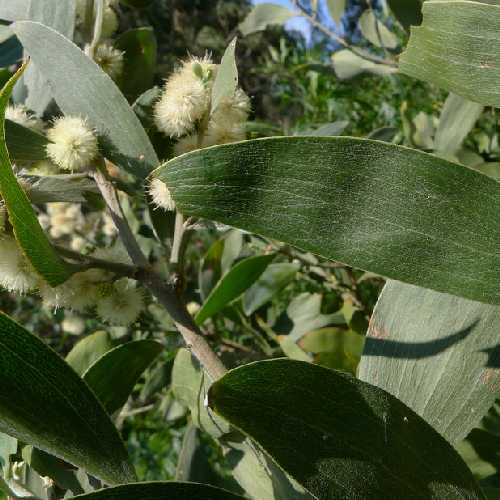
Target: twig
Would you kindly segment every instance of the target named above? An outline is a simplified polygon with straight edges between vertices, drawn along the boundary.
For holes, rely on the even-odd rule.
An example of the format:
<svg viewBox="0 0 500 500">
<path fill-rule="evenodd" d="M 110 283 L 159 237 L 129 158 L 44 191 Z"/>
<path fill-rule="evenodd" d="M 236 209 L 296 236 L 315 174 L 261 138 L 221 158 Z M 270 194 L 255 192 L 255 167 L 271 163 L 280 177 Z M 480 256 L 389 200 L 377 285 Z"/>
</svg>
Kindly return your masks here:
<svg viewBox="0 0 500 500">
<path fill-rule="evenodd" d="M 315 18 L 309 15 L 305 9 L 299 4 L 297 0 L 292 0 L 293 5 L 300 11 L 300 15 L 304 17 L 316 28 L 329 37 L 333 39 L 345 48 L 349 50 L 354 54 L 364 59 L 377 64 L 382 64 L 394 67 L 397 67 L 396 61 L 385 59 L 370 55 L 358 49 L 349 43 L 349 42 L 332 31 L 325 26 Z"/>
<path fill-rule="evenodd" d="M 205 339 L 200 329 L 195 323 L 177 293 L 175 288 L 172 284 L 166 283 L 162 277 L 152 270 L 147 259 L 140 248 L 125 218 L 114 187 L 99 168 L 94 174 L 95 181 L 107 205 L 121 239 L 134 264 L 139 267 L 135 278 L 148 289 L 165 308 L 174 321 L 188 348 L 204 367 L 211 379 L 216 380 L 225 374 L 226 369 L 221 361 Z"/>
</svg>

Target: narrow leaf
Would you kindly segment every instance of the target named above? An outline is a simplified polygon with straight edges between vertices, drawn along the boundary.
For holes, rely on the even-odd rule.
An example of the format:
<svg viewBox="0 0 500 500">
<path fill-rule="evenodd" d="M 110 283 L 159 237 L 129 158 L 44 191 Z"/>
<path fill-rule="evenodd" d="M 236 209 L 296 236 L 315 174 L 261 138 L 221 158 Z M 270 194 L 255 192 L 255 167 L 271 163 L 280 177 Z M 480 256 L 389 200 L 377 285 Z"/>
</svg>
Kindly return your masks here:
<svg viewBox="0 0 500 500">
<path fill-rule="evenodd" d="M 340 79 L 349 79 L 365 72 L 380 76 L 384 76 L 395 73 L 397 72 L 397 68 L 383 64 L 378 64 L 362 57 L 354 53 L 347 49 L 343 49 L 335 52 L 331 57 L 333 66 L 336 74 Z"/>
<path fill-rule="evenodd" d="M 398 45 L 398 39 L 395 34 L 390 31 L 374 14 L 373 10 L 369 9 L 362 14 L 359 20 L 359 27 L 363 36 L 371 43 L 376 46 L 391 49 L 395 49 Z"/>
<path fill-rule="evenodd" d="M 241 33 L 245 36 L 255 32 L 265 30 L 270 25 L 279 24 L 283 24 L 290 19 L 297 16 L 298 14 L 280 5 L 269 3 L 263 3 L 255 6 L 239 26 Z"/>
<path fill-rule="evenodd" d="M 280 359 L 253 363 L 231 371 L 211 387 L 208 396 L 210 407 L 259 443 L 280 466 L 319 500 L 353 498 L 425 498 L 432 499 L 455 498 L 484 499 L 483 495 L 469 470 L 457 453 L 435 430 L 405 405 L 384 391 L 345 374 L 303 362 Z"/>
<path fill-rule="evenodd" d="M 26 443 L 31 444 L 84 469 L 89 473 L 111 484 L 134 481 L 134 472 L 128 461 L 126 451 L 115 427 L 92 392 L 76 373 L 50 348 L 8 317 L 0 313 L 0 420 L 0 431 L 11 435 Z"/>
<path fill-rule="evenodd" d="M 69 278 L 73 271 L 72 266 L 61 259 L 52 246 L 40 225 L 27 195 L 19 185 L 13 172 L 5 141 L 5 112 L 13 87 L 25 68 L 24 65 L 9 81 L 0 93 L 0 190 L 8 211 L 10 221 L 13 227 L 15 236 L 22 249 L 34 268 L 45 280 L 49 285 L 54 286 L 61 284 Z"/>
<path fill-rule="evenodd" d="M 485 105 L 500 107 L 500 90 L 498 86 L 500 75 L 500 5 L 466 0 L 450 1 L 430 0 L 423 3 L 423 25 L 412 29 L 410 40 L 407 48 L 400 58 L 400 71 L 408 75 L 430 82 L 470 100 Z"/>
<path fill-rule="evenodd" d="M 113 342 L 109 333 L 105 331 L 98 331 L 78 341 L 66 357 L 66 361 L 75 371 L 81 377 L 90 366 L 107 352 L 113 348 Z"/>
<path fill-rule="evenodd" d="M 223 99 L 232 97 L 237 89 L 238 83 L 238 72 L 235 57 L 237 38 L 235 37 L 227 48 L 222 58 L 221 63 L 216 76 L 212 91 L 211 114 L 215 111 Z"/>
<path fill-rule="evenodd" d="M 231 500 L 243 499 L 243 497 L 227 491 L 212 486 L 194 483 L 172 482 L 144 482 L 113 487 L 78 496 L 71 498 L 85 500 L 136 500 L 140 499 L 149 500 Z"/>
<path fill-rule="evenodd" d="M 254 284 L 274 258 L 276 255 L 263 255 L 248 258 L 238 263 L 219 281 L 206 300 L 196 317 L 197 324 L 201 325 L 204 321 L 223 309 L 227 305 L 234 300 L 240 297 L 248 288 Z"/>
<path fill-rule="evenodd" d="M 442 153 L 453 155 L 461 147 L 462 143 L 471 130 L 482 113 L 483 109 L 482 105 L 468 100 L 452 93 L 450 93 L 446 100 L 442 110 L 439 123 L 434 140 L 434 149 Z"/>
<path fill-rule="evenodd" d="M 275 264 L 270 264 L 259 278 L 245 293 L 243 297 L 243 308 L 246 315 L 250 315 L 273 298 L 277 293 L 288 285 L 294 278 L 300 266 L 294 263 L 279 263 Z"/>
<path fill-rule="evenodd" d="M 381 275 L 487 303 L 500 304 L 500 235 L 498 217 L 500 210 L 500 185 L 493 180 L 467 168 L 418 151 L 382 142 L 344 137 L 326 138 L 304 137 L 287 137 L 254 140 L 202 150 L 177 157 L 155 171 L 155 175 L 167 184 L 179 210 L 188 215 L 204 217 L 282 241 L 314 253 Z"/>
<path fill-rule="evenodd" d="M 110 160 L 126 169 L 136 176 L 143 177 L 158 164 L 158 158 L 139 120 L 111 78 L 105 73 L 76 46 L 69 40 L 55 31 L 41 24 L 27 21 L 13 23 L 12 28 L 19 38 L 28 53 L 44 76 L 50 81 L 55 100 L 65 114 L 86 116 L 101 135 L 102 150 Z"/>
<path fill-rule="evenodd" d="M 40 204 L 52 202 L 62 202 L 83 203 L 87 201 L 85 194 L 93 193 L 97 194 L 98 190 L 94 181 L 84 174 L 61 174 L 59 175 L 37 176 L 30 175 L 23 177 L 31 183 L 28 194 L 32 203 L 36 204 Z"/>
<path fill-rule="evenodd" d="M 337 25 L 340 23 L 341 19 L 345 12 L 347 0 L 327 0 L 327 5 L 330 15 Z"/>
<path fill-rule="evenodd" d="M 500 382 L 500 349 L 498 343 L 498 333 L 500 326 L 500 308 L 396 282 L 388 282 L 380 297 L 371 321 L 359 371 L 359 378 L 386 390 L 408 405 L 453 444 L 458 443 L 477 425 L 493 404 L 497 396 Z"/>
<path fill-rule="evenodd" d="M 121 345 L 107 352 L 89 367 L 83 375 L 84 379 L 110 414 L 115 412 L 123 406 L 141 375 L 163 350 L 163 345 L 153 340 L 138 340 Z"/>
</svg>

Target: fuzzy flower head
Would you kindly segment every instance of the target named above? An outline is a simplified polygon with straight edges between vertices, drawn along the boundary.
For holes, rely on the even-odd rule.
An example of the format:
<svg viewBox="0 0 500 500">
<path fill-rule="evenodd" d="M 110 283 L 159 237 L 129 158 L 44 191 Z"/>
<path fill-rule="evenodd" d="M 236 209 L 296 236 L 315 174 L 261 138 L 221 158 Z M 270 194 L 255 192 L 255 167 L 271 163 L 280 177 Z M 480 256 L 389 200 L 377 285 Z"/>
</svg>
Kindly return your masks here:
<svg viewBox="0 0 500 500">
<path fill-rule="evenodd" d="M 103 42 L 97 46 L 94 57 L 95 61 L 102 69 L 106 73 L 114 80 L 118 78 L 122 74 L 124 65 L 124 54 L 121 50 L 115 49 L 109 42 Z"/>
<path fill-rule="evenodd" d="M 44 305 L 51 309 L 65 308 L 79 312 L 83 312 L 94 306 L 99 299 L 99 286 L 103 283 L 110 279 L 109 273 L 99 269 L 91 269 L 84 272 L 74 274 L 71 278 L 61 285 L 57 287 L 53 288 L 45 284 L 40 285 L 40 294 L 43 300 Z"/>
<path fill-rule="evenodd" d="M 88 124 L 86 120 L 79 117 L 61 117 L 54 122 L 53 127 L 48 130 L 47 137 L 51 141 L 47 146 L 47 153 L 50 159 L 63 170 L 76 171 L 81 171 L 87 168 L 93 160 L 97 157 L 98 151 L 98 142 L 95 134 Z"/>
<path fill-rule="evenodd" d="M 144 307 L 144 297 L 142 291 L 136 287 L 134 282 L 126 277 L 117 281 L 113 285 L 106 284 L 101 287 L 101 296 L 97 304 L 97 314 L 104 320 L 112 325 L 121 326 L 128 326 L 135 322 Z"/>
<path fill-rule="evenodd" d="M 158 129 L 168 136 L 173 137 L 180 137 L 192 131 L 198 121 L 202 119 L 209 111 L 212 86 L 216 67 L 208 57 L 202 58 L 192 58 L 184 63 L 167 81 L 161 97 L 155 106 L 155 121 Z"/>
<path fill-rule="evenodd" d="M 42 120 L 41 120 L 28 110 L 26 106 L 18 104 L 19 105 L 11 105 L 7 106 L 5 113 L 5 118 L 34 131 L 40 133 L 44 133 L 44 124 Z"/>
<path fill-rule="evenodd" d="M 149 193 L 152 199 L 154 205 L 159 208 L 162 208 L 168 211 L 172 211 L 175 210 L 175 204 L 170 192 L 166 184 L 160 180 L 155 178 L 150 183 L 149 189 Z"/>
<path fill-rule="evenodd" d="M 62 330 L 66 333 L 73 335 L 81 335 L 85 330 L 85 321 L 79 316 L 70 314 L 66 314 L 64 319 L 61 324 Z"/>
<path fill-rule="evenodd" d="M 36 288 L 38 279 L 32 267 L 23 254 L 14 238 L 5 236 L 0 239 L 0 286 L 10 291 L 21 293 L 26 293 Z"/>
</svg>

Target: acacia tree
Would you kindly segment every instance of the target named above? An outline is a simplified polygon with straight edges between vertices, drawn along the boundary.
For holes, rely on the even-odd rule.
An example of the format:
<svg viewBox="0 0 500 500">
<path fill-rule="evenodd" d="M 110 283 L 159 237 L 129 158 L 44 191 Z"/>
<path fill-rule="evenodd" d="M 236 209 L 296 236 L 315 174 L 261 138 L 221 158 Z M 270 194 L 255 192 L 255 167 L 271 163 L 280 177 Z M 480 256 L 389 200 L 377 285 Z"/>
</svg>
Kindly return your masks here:
<svg viewBox="0 0 500 500">
<path fill-rule="evenodd" d="M 484 106 L 498 107 L 500 7 L 490 2 L 429 0 L 424 4 L 422 26 L 414 29 L 398 71 L 434 82 L 451 92 L 436 141 L 439 156 L 378 140 L 316 135 L 244 140 L 250 101 L 238 84 L 233 40 L 218 65 L 208 58 L 189 58 L 168 78 L 162 91 L 146 92 L 132 108 L 116 84 L 128 85 L 124 53 L 101 39 L 114 30 L 112 2 L 78 5 L 74 45 L 75 3 L 7 2 L 1 17 L 15 21 L 9 26 L 30 58 L 5 85 L 0 95 L 0 191 L 3 199 L 0 267 L 2 286 L 19 293 L 36 292 L 52 307 L 91 311 L 110 324 L 134 325 L 146 302 L 158 302 L 171 317 L 187 348 L 178 352 L 174 368 L 182 395 L 194 418 L 234 460 L 233 476 L 251 498 L 485 498 L 499 493 L 480 486 L 454 447 L 481 421 L 495 401 L 498 389 L 497 327 L 500 323 L 499 254 L 499 182 L 455 161 L 458 147 Z M 146 337 L 109 349 L 87 345 L 66 361 L 4 313 L 0 317 L 0 427 L 2 431 L 3 487 L 11 497 L 24 496 L 27 490 L 42 498 L 242 498 L 234 493 L 194 482 L 138 483 L 113 419 L 140 375 L 165 346 Z M 233 266 L 212 289 L 194 316 L 184 300 L 184 257 L 191 233 L 205 220 L 224 224 L 389 278 L 372 317 L 357 377 L 310 363 L 296 331 L 278 342 L 288 357 L 276 359 L 271 350 L 265 359 L 227 371 L 205 324 L 257 282 L 276 256 L 272 247 Z M 395 59 L 382 38 L 385 32 L 372 11 L 375 51 L 369 54 L 344 41 L 350 59 L 375 72 L 396 72 Z M 314 15 L 263 5 L 251 12 L 241 27 L 243 34 L 300 14 L 317 23 Z M 36 117 L 21 106 L 8 106 L 12 91 L 21 78 L 28 92 L 25 102 L 40 108 Z M 162 164 L 150 138 L 153 125 L 170 140 Z M 61 114 L 48 125 L 39 119 L 53 98 Z M 95 207 L 93 212 L 79 212 L 66 205 L 45 205 L 76 202 Z M 101 236 L 89 246 L 89 217 Z M 152 247 L 139 238 L 148 223 L 154 241 Z M 142 31 L 127 35 L 132 46 L 142 45 Z M 147 69 L 147 50 L 139 50 L 139 62 Z M 20 166 L 33 167 L 28 176 Z"/>
</svg>

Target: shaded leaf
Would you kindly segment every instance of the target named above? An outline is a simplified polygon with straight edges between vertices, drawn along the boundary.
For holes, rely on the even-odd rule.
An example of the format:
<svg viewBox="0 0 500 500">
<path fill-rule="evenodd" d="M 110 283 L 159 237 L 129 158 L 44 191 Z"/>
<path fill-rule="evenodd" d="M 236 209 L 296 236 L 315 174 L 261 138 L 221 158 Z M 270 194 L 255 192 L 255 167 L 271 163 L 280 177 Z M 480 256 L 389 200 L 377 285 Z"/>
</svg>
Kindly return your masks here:
<svg viewBox="0 0 500 500">
<path fill-rule="evenodd" d="M 288 360 L 272 360 L 249 364 L 231 371 L 211 386 L 208 397 L 210 408 L 257 441 L 278 464 L 318 499 L 371 498 L 436 498 L 484 498 L 472 475 L 454 449 L 427 423 L 402 403 L 384 391 L 347 375 L 307 363 Z"/>
<path fill-rule="evenodd" d="M 158 356 L 164 348 L 161 343 L 151 340 L 139 340 L 129 342 L 116 347 L 106 352 L 85 371 L 83 378 L 104 406 L 108 413 L 112 414 L 123 406 L 131 393 L 140 376 Z"/>
<path fill-rule="evenodd" d="M 55 31 L 38 23 L 22 21 L 13 24 L 12 28 L 19 38 L 27 52 L 43 73 L 44 77 L 51 81 L 52 92 L 57 103 L 65 114 L 86 116 L 91 124 L 95 127 L 101 136 L 101 148 L 106 157 L 138 177 L 145 177 L 150 169 L 158 165 L 158 158 L 139 120 L 111 78 L 105 73 L 76 46 L 69 40 Z"/>
<path fill-rule="evenodd" d="M 309 130 L 304 132 L 297 135 L 304 136 L 334 136 L 341 135 L 342 133 L 349 124 L 349 122 L 344 120 L 340 120 L 334 122 L 323 125 L 318 128 L 314 130 Z"/>
<path fill-rule="evenodd" d="M 282 24 L 294 17 L 297 17 L 298 14 L 280 5 L 269 3 L 263 3 L 255 6 L 239 26 L 239 29 L 244 36 L 248 35 L 255 32 L 265 30 L 269 25 L 278 24 Z"/>
<path fill-rule="evenodd" d="M 101 490 L 95 492 L 77 496 L 71 498 L 85 500 L 137 500 L 141 499 L 156 500 L 166 499 L 171 500 L 231 500 L 242 499 L 243 497 L 221 489 L 212 486 L 194 483 L 170 482 L 145 482 L 118 486 Z"/>
<path fill-rule="evenodd" d="M 40 340 L 5 315 L 0 314 L 0 377 L 2 381 L 0 388 L 0 430 L 21 440 L 44 450 L 86 470 L 91 474 L 111 484 L 132 481 L 135 477 L 123 444 L 115 427 L 92 392 L 76 373 L 53 351 Z"/>
<path fill-rule="evenodd" d="M 388 282 L 379 299 L 371 321 L 359 371 L 359 378 L 386 390 L 408 405 L 453 444 L 463 439 L 479 422 L 495 401 L 500 385 L 500 345 L 498 341 L 498 330 L 500 326 L 500 308 L 396 282 Z"/>
<path fill-rule="evenodd" d="M 422 20 L 422 4 L 423 0 L 387 0 L 387 2 L 394 15 L 404 28 L 408 30 L 411 26 L 415 26 L 420 24 Z"/>
<path fill-rule="evenodd" d="M 225 275 L 220 280 L 211 292 L 197 314 L 195 319 L 197 324 L 201 324 L 206 320 L 222 310 L 227 305 L 234 300 L 240 297 L 248 288 L 254 284 L 274 258 L 275 254 L 250 257 L 239 262 Z"/>
<path fill-rule="evenodd" d="M 467 168 L 418 151 L 382 142 L 344 137 L 327 138 L 286 137 L 261 139 L 200 150 L 177 157 L 156 170 L 155 175 L 167 184 L 179 210 L 188 215 L 204 217 L 285 242 L 334 260 L 384 276 L 489 303 L 500 304 L 500 233 L 498 223 L 500 208 L 500 187 L 497 182 Z"/>
<path fill-rule="evenodd" d="M 500 13 L 500 5 L 473 1 L 447 1 L 429 0 L 423 3 L 423 25 L 412 29 L 410 40 L 406 50 L 400 57 L 400 72 L 432 83 L 472 101 L 487 105 L 500 107 L 500 91 L 497 84 L 500 78 Z"/>
<path fill-rule="evenodd" d="M 28 259 L 36 271 L 52 286 L 59 285 L 68 279 L 76 269 L 61 259 L 54 249 L 41 227 L 36 215 L 26 194 L 19 184 L 13 172 L 5 141 L 5 112 L 13 87 L 25 68 L 24 65 L 9 81 L 0 93 L 0 190 L 9 214 L 9 220 L 13 227 L 16 239 Z"/>
<path fill-rule="evenodd" d="M 124 57 L 124 65 L 120 85 L 123 92 L 129 100 L 134 100 L 148 89 L 153 86 L 156 67 L 157 55 L 157 42 L 155 34 L 152 28 L 146 27 L 142 27 L 129 30 L 119 36 L 114 43 L 116 48 L 125 52 Z"/>
<path fill-rule="evenodd" d="M 40 161 L 47 158 L 46 147 L 49 142 L 46 137 L 12 121 L 5 119 L 5 135 L 8 151 L 12 161 L 21 163 L 28 162 Z"/>
<path fill-rule="evenodd" d="M 23 55 L 22 46 L 16 36 L 11 36 L 5 40 L 0 43 L 0 67 L 7 67 L 16 63 L 21 60 Z"/>
</svg>

